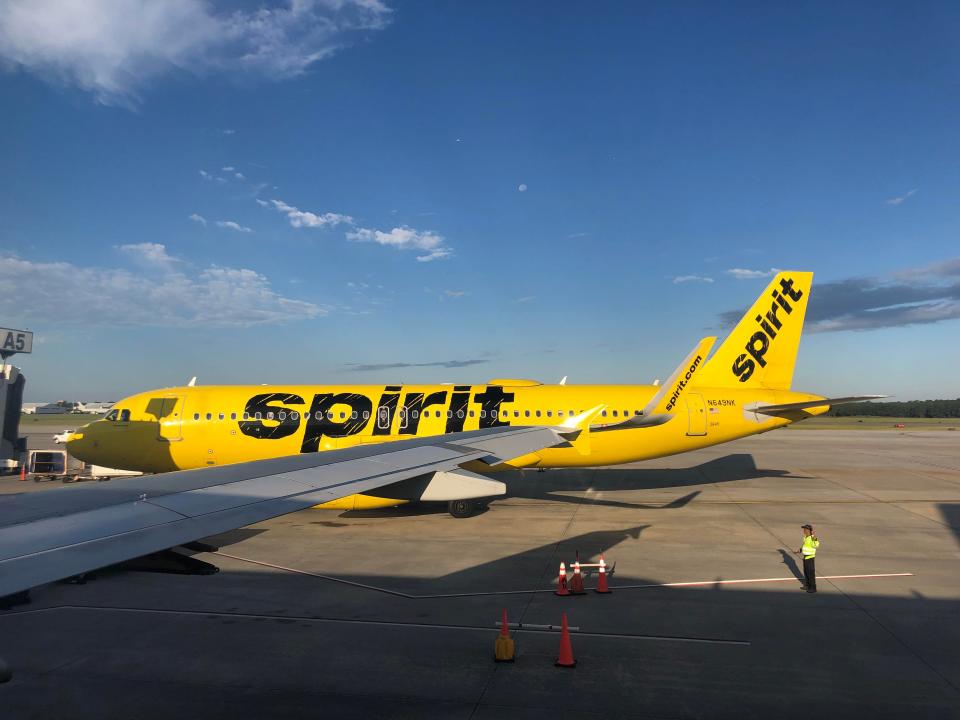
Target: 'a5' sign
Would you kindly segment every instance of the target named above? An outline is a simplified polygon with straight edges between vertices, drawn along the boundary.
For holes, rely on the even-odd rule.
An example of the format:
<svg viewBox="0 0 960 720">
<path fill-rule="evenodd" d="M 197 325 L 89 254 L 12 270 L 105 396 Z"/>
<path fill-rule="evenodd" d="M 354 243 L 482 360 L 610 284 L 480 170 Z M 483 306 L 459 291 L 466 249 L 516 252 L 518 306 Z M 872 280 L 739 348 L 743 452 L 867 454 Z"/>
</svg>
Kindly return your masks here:
<svg viewBox="0 0 960 720">
<path fill-rule="evenodd" d="M 0 352 L 9 353 L 32 353 L 33 332 L 25 331 L 5 328 L 0 328 Z"/>
</svg>

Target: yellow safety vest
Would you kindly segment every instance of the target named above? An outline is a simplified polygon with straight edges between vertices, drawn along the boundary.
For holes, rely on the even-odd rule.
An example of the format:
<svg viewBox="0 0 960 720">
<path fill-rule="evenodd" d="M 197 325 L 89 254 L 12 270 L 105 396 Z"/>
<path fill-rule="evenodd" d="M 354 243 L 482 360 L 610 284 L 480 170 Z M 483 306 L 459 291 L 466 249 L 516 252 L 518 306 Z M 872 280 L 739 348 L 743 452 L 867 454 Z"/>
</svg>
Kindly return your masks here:
<svg viewBox="0 0 960 720">
<path fill-rule="evenodd" d="M 804 537 L 801 550 L 803 558 L 814 558 L 820 543 L 816 536 L 811 535 Z"/>
</svg>

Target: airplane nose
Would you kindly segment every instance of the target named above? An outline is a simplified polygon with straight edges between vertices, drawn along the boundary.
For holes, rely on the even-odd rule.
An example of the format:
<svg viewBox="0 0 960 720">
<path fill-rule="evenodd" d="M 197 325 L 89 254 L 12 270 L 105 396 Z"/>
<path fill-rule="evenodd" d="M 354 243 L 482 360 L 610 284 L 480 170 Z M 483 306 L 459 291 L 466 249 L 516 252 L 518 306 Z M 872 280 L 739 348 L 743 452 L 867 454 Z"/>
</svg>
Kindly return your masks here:
<svg viewBox="0 0 960 720">
<path fill-rule="evenodd" d="M 71 456 L 83 462 L 95 463 L 95 459 L 97 443 L 88 425 L 70 433 L 65 439 L 65 445 L 68 452 Z"/>
</svg>

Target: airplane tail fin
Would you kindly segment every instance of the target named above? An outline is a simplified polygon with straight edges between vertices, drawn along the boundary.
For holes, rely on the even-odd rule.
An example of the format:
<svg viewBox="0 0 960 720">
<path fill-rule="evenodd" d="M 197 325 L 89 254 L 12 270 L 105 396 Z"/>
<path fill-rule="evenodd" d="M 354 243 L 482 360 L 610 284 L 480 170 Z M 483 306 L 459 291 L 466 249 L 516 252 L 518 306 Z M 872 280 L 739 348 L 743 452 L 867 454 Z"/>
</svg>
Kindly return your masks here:
<svg viewBox="0 0 960 720">
<path fill-rule="evenodd" d="M 790 388 L 813 276 L 813 272 L 785 271 L 778 273 L 708 362 L 696 380 L 696 385 L 718 387 L 760 387 L 785 391 Z"/>
</svg>

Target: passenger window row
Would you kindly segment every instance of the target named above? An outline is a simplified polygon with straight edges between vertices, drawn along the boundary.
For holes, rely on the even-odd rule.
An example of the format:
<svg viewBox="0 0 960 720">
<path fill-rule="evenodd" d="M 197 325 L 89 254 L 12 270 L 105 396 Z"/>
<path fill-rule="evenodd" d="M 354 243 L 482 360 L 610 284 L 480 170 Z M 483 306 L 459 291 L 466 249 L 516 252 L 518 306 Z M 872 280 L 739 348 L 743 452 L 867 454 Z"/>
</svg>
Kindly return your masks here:
<svg viewBox="0 0 960 720">
<path fill-rule="evenodd" d="M 272 420 L 298 422 L 301 414 L 296 411 L 280 411 L 276 413 L 269 411 L 265 413 L 258 412 L 251 414 L 245 411 L 242 416 L 242 420 Z M 344 410 L 338 413 L 317 411 L 315 415 L 317 420 L 325 419 L 332 421 L 336 419 L 345 420 L 348 416 Z M 553 417 L 553 410 L 538 410 L 523 410 L 523 417 L 529 418 L 533 416 L 540 418 L 545 413 L 546 417 Z M 431 411 L 410 410 L 409 414 L 412 419 L 431 417 Z M 359 416 L 356 410 L 350 413 L 350 420 L 357 420 L 360 416 L 364 420 L 370 420 L 370 411 L 364 411 Z M 479 418 L 499 417 L 496 411 L 479 410 Z M 129 421 L 130 410 L 121 410 L 119 417 L 119 421 Z M 115 410 L 106 416 L 105 420 L 117 420 L 117 411 Z M 499 416 L 505 419 L 510 418 L 510 410 L 501 410 Z M 407 413 L 406 408 L 401 408 L 397 414 L 403 420 Z M 214 413 L 208 412 L 203 416 L 205 420 L 214 420 Z M 216 418 L 221 421 L 226 419 L 225 413 L 216 413 Z M 229 413 L 229 419 L 235 421 L 238 417 L 237 412 Z M 627 418 L 632 414 L 629 410 L 622 410 L 622 417 Z M 514 409 L 513 418 L 521 418 L 521 411 Z M 570 409 L 566 414 L 570 417 L 575 417 L 578 413 Z M 616 409 L 609 412 L 612 417 L 621 417 Z M 446 418 L 452 418 L 454 414 L 452 410 L 446 410 Z M 566 411 L 558 410 L 555 416 L 564 417 Z M 201 420 L 201 413 L 194 413 L 193 420 Z M 464 418 L 464 411 L 460 410 L 456 414 L 459 419 Z M 467 414 L 472 418 L 476 416 L 476 411 L 470 410 Z M 643 415 L 641 410 L 634 410 L 633 415 L 638 416 Z M 441 411 L 434 411 L 434 416 L 438 418 L 442 417 Z M 600 416 L 608 417 L 608 411 L 603 409 Z M 305 414 L 305 418 L 309 418 L 309 414 Z"/>
</svg>

